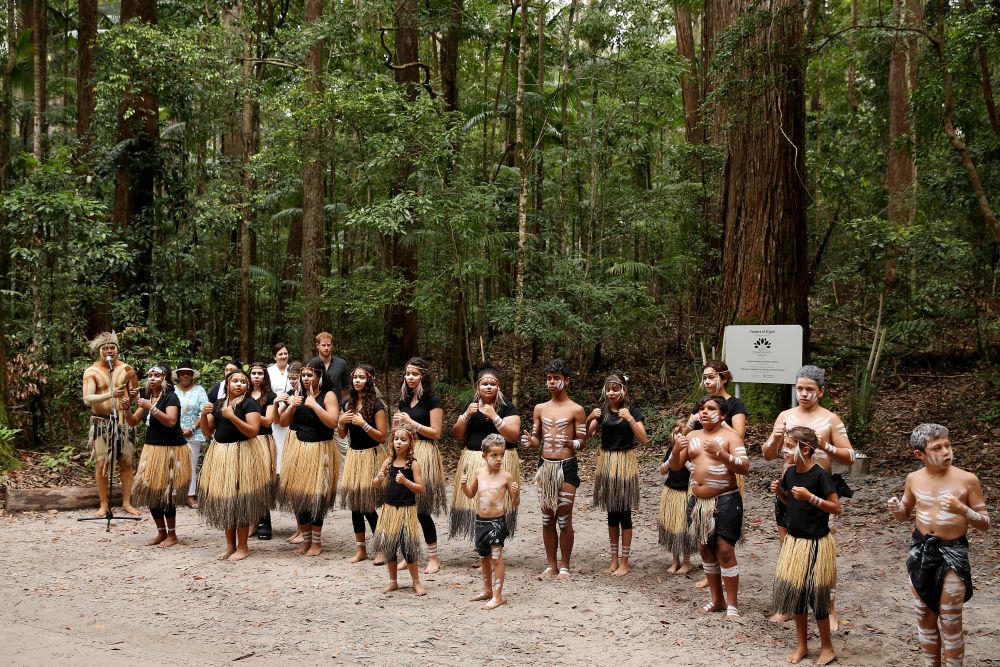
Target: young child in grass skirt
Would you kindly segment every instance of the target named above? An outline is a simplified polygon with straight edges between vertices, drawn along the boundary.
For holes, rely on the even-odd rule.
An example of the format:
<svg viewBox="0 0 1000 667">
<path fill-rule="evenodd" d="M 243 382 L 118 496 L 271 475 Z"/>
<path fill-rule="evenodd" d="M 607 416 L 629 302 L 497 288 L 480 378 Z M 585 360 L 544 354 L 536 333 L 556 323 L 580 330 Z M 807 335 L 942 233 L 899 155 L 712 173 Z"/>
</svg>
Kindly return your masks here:
<svg viewBox="0 0 1000 667">
<path fill-rule="evenodd" d="M 199 512 L 209 524 L 226 532 L 227 549 L 216 557 L 220 560 L 239 561 L 250 555 L 247 542 L 250 528 L 268 508 L 271 494 L 270 456 L 266 448 L 257 438 L 260 426 L 260 407 L 250 395 L 250 379 L 243 370 L 236 370 L 227 375 L 224 385 L 225 397 L 205 405 L 202 422 L 205 435 L 214 437 L 205 456 L 199 478 Z"/>
<path fill-rule="evenodd" d="M 372 482 L 373 486 L 385 486 L 385 500 L 373 540 L 373 548 L 385 555 L 390 583 L 381 590 L 384 594 L 398 589 L 397 576 L 398 557 L 401 553 L 411 577 L 414 591 L 418 595 L 424 595 L 426 591 L 420 582 L 417 562 L 420 556 L 420 538 L 416 504 L 418 496 L 424 492 L 424 479 L 421 465 L 414 457 L 415 434 L 408 427 L 395 427 L 390 442 L 390 452 Z"/>
<path fill-rule="evenodd" d="M 463 440 L 464 444 L 455 475 L 452 502 L 450 536 L 460 536 L 471 540 L 475 537 L 476 499 L 467 497 L 462 491 L 460 481 L 463 475 L 473 478 L 478 470 L 485 464 L 481 448 L 484 438 L 493 434 L 500 434 L 506 442 L 502 469 L 510 474 L 515 481 L 520 481 L 521 463 L 517 450 L 521 421 L 515 405 L 504 396 L 500 388 L 500 371 L 488 362 L 477 370 L 475 392 L 472 399 L 458 418 L 453 428 L 455 438 Z M 517 509 L 510 496 L 505 496 L 505 517 L 508 535 L 513 535 L 517 525 Z"/>
<path fill-rule="evenodd" d="M 251 364 L 249 374 L 251 385 L 251 396 L 261 408 L 260 429 L 257 437 L 261 444 L 269 452 L 270 462 L 271 494 L 269 501 L 269 507 L 256 523 L 256 533 L 259 540 L 270 540 L 272 536 L 271 518 L 270 509 L 274 507 L 274 499 L 276 494 L 278 450 L 273 432 L 273 426 L 275 422 L 276 410 L 275 401 L 277 397 L 270 384 L 270 377 L 266 363 L 258 361 Z"/>
<path fill-rule="evenodd" d="M 383 503 L 383 488 L 371 484 L 386 456 L 382 443 L 387 437 L 388 423 L 386 406 L 375 383 L 375 369 L 367 364 L 360 364 L 352 371 L 349 396 L 343 403 L 338 422 L 337 433 L 339 437 L 350 439 L 345 459 L 343 477 L 339 484 L 341 506 L 351 510 L 352 524 L 357 550 L 349 562 L 354 563 L 367 559 L 368 555 L 365 537 L 365 523 L 366 519 L 374 535 L 378 519 L 376 509 Z M 385 559 L 377 554 L 374 565 L 382 565 Z"/>
<path fill-rule="evenodd" d="M 189 450 L 180 425 L 180 400 L 167 382 L 169 370 L 165 365 L 159 364 L 150 368 L 147 374 L 147 384 L 142 396 L 138 400 L 138 410 L 130 412 L 128 395 L 121 398 L 122 413 L 126 422 L 133 427 L 144 421 L 146 425 L 145 441 L 133 481 L 132 498 L 136 505 L 148 507 L 157 527 L 157 535 L 146 544 L 168 547 L 178 542 L 175 528 L 176 504 L 184 500 L 192 473 Z"/>
<path fill-rule="evenodd" d="M 687 533 L 687 510 L 690 480 L 690 470 L 686 465 L 677 470 L 671 470 L 668 463 L 672 450 L 668 449 L 659 468 L 660 474 L 666 475 L 660 501 L 658 520 L 658 542 L 665 547 L 672 557 L 672 563 L 667 572 L 671 574 L 686 574 L 693 569 L 690 559 L 691 548 Z"/>
<path fill-rule="evenodd" d="M 797 663 L 807 656 L 807 611 L 811 607 L 814 611 L 822 647 L 817 664 L 826 665 L 836 657 L 831 642 L 829 613 L 836 572 L 836 547 L 829 528 L 829 515 L 842 512 L 834 480 L 826 470 L 812 460 L 813 454 L 819 446 L 818 438 L 811 428 L 799 426 L 788 430 L 784 437 L 783 453 L 787 463 L 792 464 L 785 471 L 781 480 L 772 482 L 771 488 L 786 507 L 786 535 L 780 550 L 773 587 L 774 607 L 779 614 L 794 614 L 798 644 L 795 651 L 787 657 L 789 662 Z"/>
<path fill-rule="evenodd" d="M 340 455 L 334 440 L 334 432 L 339 416 L 338 398 L 332 388 L 332 381 L 325 372 L 322 360 L 316 357 L 301 370 L 298 389 L 281 415 L 280 423 L 291 427 L 284 448 L 277 501 L 277 505 L 295 513 L 303 539 L 296 553 L 317 556 L 322 552 L 321 533 L 325 515 L 335 502 L 340 460 Z"/>
<path fill-rule="evenodd" d="M 605 380 L 601 393 L 601 406 L 591 412 L 587 420 L 587 432 L 588 438 L 596 429 L 601 429 L 601 449 L 594 481 L 593 504 L 607 512 L 610 547 L 610 567 L 607 573 L 616 576 L 623 576 L 630 571 L 630 553 L 633 531 L 632 512 L 639 504 L 638 462 L 635 449 L 636 444 L 645 445 L 648 441 L 643 422 L 643 412 L 631 403 L 628 393 L 628 377 L 623 374 L 610 374 Z M 619 551 L 619 537 L 622 545 Z"/>
<path fill-rule="evenodd" d="M 428 561 L 425 574 L 435 574 L 440 568 L 437 530 L 431 515 L 441 513 L 448 508 L 442 457 L 436 441 L 441 438 L 443 426 L 443 405 L 440 398 L 433 390 L 433 380 L 428 361 L 419 357 L 412 357 L 405 365 L 398 411 L 392 418 L 393 427 L 407 427 L 414 431 L 417 441 L 414 448 L 414 459 L 420 462 L 424 478 L 424 492 L 417 498 L 417 516 L 427 545 Z"/>
</svg>

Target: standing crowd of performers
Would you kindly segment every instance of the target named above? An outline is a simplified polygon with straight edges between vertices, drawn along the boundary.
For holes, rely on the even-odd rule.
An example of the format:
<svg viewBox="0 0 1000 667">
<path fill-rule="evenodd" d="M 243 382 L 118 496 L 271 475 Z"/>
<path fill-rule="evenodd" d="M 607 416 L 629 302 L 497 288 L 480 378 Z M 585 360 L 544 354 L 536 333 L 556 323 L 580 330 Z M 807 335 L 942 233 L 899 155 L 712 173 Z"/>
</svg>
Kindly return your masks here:
<svg viewBox="0 0 1000 667">
<path fill-rule="evenodd" d="M 416 594 L 425 595 L 417 564 L 427 550 L 426 575 L 440 569 L 436 516 L 450 511 L 450 535 L 474 541 L 483 575 L 483 591 L 475 596 L 489 610 L 505 603 L 503 543 L 517 528 L 522 452 L 540 452 L 536 482 L 547 564 L 539 579 L 568 578 L 574 540 L 573 510 L 580 481 L 577 456 L 587 439 L 600 430 L 600 453 L 593 486 L 593 503 L 607 512 L 611 576 L 629 574 L 634 512 L 640 500 L 637 447 L 648 444 L 642 411 L 630 401 L 629 377 L 616 373 L 605 378 L 600 405 L 589 413 L 567 396 L 573 373 L 557 358 L 544 369 L 550 399 L 534 407 L 531 427 L 523 429 L 516 407 L 501 391 L 500 372 L 488 364 L 477 372 L 473 398 L 456 419 L 452 432 L 464 445 L 454 477 L 450 510 L 439 442 L 443 431 L 444 410 L 425 359 L 412 358 L 404 366 L 397 410 L 391 415 L 367 363 L 351 368 L 332 352 L 332 337 L 326 332 L 316 335 L 317 356 L 306 364 L 291 362 L 284 344 L 273 346 L 274 364 L 229 362 L 224 379 L 205 392 L 191 363 L 151 365 L 141 390 L 136 372 L 118 358 L 118 339 L 112 331 L 90 342 L 98 359 L 83 375 L 83 398 L 92 410 L 90 436 L 103 515 L 108 511 L 107 478 L 111 449 L 119 462 L 125 512 L 139 514 L 134 505 L 149 507 L 158 532 L 149 545 L 176 545 L 176 504 L 186 502 L 209 524 L 225 532 L 226 548 L 217 558 L 236 562 L 250 555 L 248 538 L 271 539 L 271 509 L 281 508 L 295 514 L 297 554 L 320 555 L 324 518 L 336 502 L 351 511 L 356 550 L 349 562 L 365 561 L 373 551 L 375 564 L 387 564 L 389 582 L 382 592 L 397 590 L 397 570 L 407 568 Z M 796 375 L 797 406 L 781 413 L 762 449 L 765 460 L 784 459 L 783 474 L 771 483 L 781 547 L 773 584 L 774 621 L 795 619 L 798 645 L 787 659 L 794 664 L 807 657 L 807 614 L 812 608 L 822 644 L 817 664 L 834 661 L 836 549 L 828 518 L 842 511 L 841 498 L 851 493 L 842 477 L 832 474 L 832 461 L 850 465 L 855 455 L 840 417 L 820 405 L 825 379 L 821 368 L 806 365 Z M 743 481 L 751 466 L 744 442 L 747 412 L 741 400 L 727 393 L 728 370 L 722 362 L 709 362 L 701 375 L 706 394 L 687 418 L 677 422 L 659 472 L 666 476 L 658 515 L 659 541 L 673 558 L 669 573 L 691 572 L 690 552 L 698 550 L 710 596 L 701 611 L 739 618 L 737 548 L 744 536 Z M 990 520 L 977 476 L 954 467 L 947 428 L 922 423 L 911 432 L 912 449 L 922 468 L 907 477 L 902 499 L 888 498 L 887 508 L 900 523 L 917 511 L 907 567 L 918 616 L 918 637 L 927 665 L 960 665 L 964 655 L 962 608 L 973 592 L 966 534 L 970 527 L 986 532 Z M 145 437 L 138 466 L 132 470 L 136 426 L 145 423 Z M 200 470 L 196 466 L 204 443 L 209 442 Z"/>
</svg>

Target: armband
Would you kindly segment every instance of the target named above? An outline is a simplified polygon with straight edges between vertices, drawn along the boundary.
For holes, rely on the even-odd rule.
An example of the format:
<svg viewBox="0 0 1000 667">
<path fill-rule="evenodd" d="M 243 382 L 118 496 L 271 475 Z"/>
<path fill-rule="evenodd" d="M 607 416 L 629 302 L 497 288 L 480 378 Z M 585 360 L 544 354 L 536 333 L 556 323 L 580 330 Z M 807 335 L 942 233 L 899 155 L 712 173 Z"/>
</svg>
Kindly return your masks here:
<svg viewBox="0 0 1000 667">
<path fill-rule="evenodd" d="M 965 515 L 969 521 L 975 521 L 984 520 L 989 527 L 990 521 L 988 511 L 982 513 L 976 512 L 972 507 L 967 507 Z"/>
<path fill-rule="evenodd" d="M 494 425 L 498 430 L 503 427 L 504 422 L 504 418 L 500 418 L 498 415 L 493 421 Z"/>
<path fill-rule="evenodd" d="M 580 450 L 582 446 L 582 441 L 578 439 L 574 439 L 572 442 L 572 447 L 574 452 L 576 452 Z"/>
<path fill-rule="evenodd" d="M 832 454 L 836 454 L 838 448 L 832 444 L 830 443 L 824 443 L 824 449 L 827 453 Z"/>
</svg>

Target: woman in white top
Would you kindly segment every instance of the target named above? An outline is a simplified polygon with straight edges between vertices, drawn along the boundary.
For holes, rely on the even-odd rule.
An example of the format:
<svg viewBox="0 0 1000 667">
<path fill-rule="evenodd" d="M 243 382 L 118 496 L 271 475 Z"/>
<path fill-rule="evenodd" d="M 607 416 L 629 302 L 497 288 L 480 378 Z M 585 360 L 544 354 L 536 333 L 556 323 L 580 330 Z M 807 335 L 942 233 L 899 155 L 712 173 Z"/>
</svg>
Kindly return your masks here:
<svg viewBox="0 0 1000 667">
<path fill-rule="evenodd" d="M 197 467 L 201 448 L 204 442 L 204 436 L 200 429 L 202 408 L 208 401 L 208 397 L 203 387 L 193 382 L 199 377 L 200 372 L 194 368 L 190 361 L 184 361 L 172 372 L 172 377 L 175 384 L 175 392 L 179 399 L 181 405 L 179 416 L 182 433 L 186 440 L 190 450 L 191 460 L 191 479 L 188 491 L 187 504 L 192 507 L 196 507 Z"/>
<path fill-rule="evenodd" d="M 272 355 L 275 362 L 267 367 L 272 391 L 279 396 L 289 393 L 290 385 L 288 379 L 289 353 L 286 344 L 281 341 L 272 345 Z M 283 447 L 289 428 L 279 425 L 277 418 L 272 424 L 272 432 L 277 451 L 277 469 L 280 470 Z"/>
</svg>

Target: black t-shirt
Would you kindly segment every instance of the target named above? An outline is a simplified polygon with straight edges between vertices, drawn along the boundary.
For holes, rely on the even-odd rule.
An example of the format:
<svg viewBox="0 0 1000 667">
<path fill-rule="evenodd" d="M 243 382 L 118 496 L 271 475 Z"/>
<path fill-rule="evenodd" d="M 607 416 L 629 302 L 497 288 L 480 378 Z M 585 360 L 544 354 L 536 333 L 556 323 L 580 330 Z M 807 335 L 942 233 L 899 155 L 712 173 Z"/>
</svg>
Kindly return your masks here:
<svg viewBox="0 0 1000 667">
<path fill-rule="evenodd" d="M 733 417 L 740 414 L 748 416 L 748 412 L 744 403 L 741 399 L 731 395 L 729 398 L 724 400 L 725 415 L 724 420 L 731 428 L 733 425 Z M 703 427 L 700 422 L 696 422 L 691 430 L 699 430 Z M 695 415 L 699 412 L 693 407 L 690 414 Z"/>
<path fill-rule="evenodd" d="M 668 467 L 668 472 L 663 485 L 675 490 L 686 491 L 690 483 L 690 471 L 686 465 L 677 470 L 673 470 Z M 672 452 L 672 448 L 666 451 L 663 461 L 664 463 L 668 462 Z"/>
<path fill-rule="evenodd" d="M 259 399 L 255 399 L 258 403 L 262 417 L 263 417 L 267 410 L 267 408 L 273 404 L 277 397 L 277 395 L 272 391 L 264 395 Z M 273 435 L 272 426 L 268 426 L 260 425 L 259 435 Z"/>
<path fill-rule="evenodd" d="M 338 356 L 332 355 L 329 365 L 326 369 L 325 373 L 332 383 L 332 389 L 339 402 L 343 390 L 349 387 L 351 381 L 349 369 L 346 361 Z"/>
<path fill-rule="evenodd" d="M 472 451 L 481 451 L 482 441 L 486 436 L 499 433 L 494 422 L 478 411 L 468 417 L 465 438 L 465 449 Z M 505 401 L 504 405 L 497 408 L 497 414 L 501 419 L 518 414 L 515 406 L 511 401 Z M 507 448 L 516 447 L 517 443 L 505 442 Z M 463 409 L 463 415 L 471 403 L 471 400 Z"/>
<path fill-rule="evenodd" d="M 779 486 L 788 498 L 785 526 L 789 535 L 802 539 L 819 539 L 829 534 L 829 514 L 805 500 L 797 500 L 792 497 L 791 489 L 796 486 L 804 487 L 824 501 L 830 493 L 836 492 L 836 485 L 831 475 L 818 464 L 814 464 L 806 473 L 798 473 L 794 466 L 785 471 Z"/>
<path fill-rule="evenodd" d="M 425 395 L 418 401 L 416 405 L 411 407 L 409 400 L 400 400 L 398 407 L 399 411 L 404 412 L 420 425 L 427 427 L 431 427 L 430 418 L 430 411 L 436 408 L 443 408 L 443 404 L 439 396 L 435 392 L 429 396 Z"/>
<path fill-rule="evenodd" d="M 174 446 L 186 444 L 180 424 L 180 401 L 175 392 L 169 391 L 160 397 L 155 406 L 158 411 L 165 412 L 168 407 L 173 406 L 178 408 L 178 420 L 172 428 L 162 424 L 157 417 L 148 414 L 148 425 L 146 430 L 145 445 L 157 445 Z"/>
<path fill-rule="evenodd" d="M 416 504 L 416 498 L 415 494 L 412 490 L 405 486 L 396 482 L 396 475 L 401 471 L 406 479 L 413 483 L 414 477 L 413 469 L 409 466 L 403 467 L 397 467 L 390 465 L 387 470 L 386 475 L 386 486 L 385 502 L 390 505 L 398 507 L 412 506 Z"/>
<path fill-rule="evenodd" d="M 608 451 L 625 451 L 635 447 L 635 441 L 634 432 L 630 424 L 616 414 L 608 415 L 602 411 L 602 415 L 598 422 L 601 433 L 601 449 Z M 645 419 L 640 408 L 636 406 L 630 406 L 629 411 L 633 419 L 637 422 L 641 422 Z"/>
<path fill-rule="evenodd" d="M 320 442 L 331 440 L 334 435 L 334 429 L 327 426 L 321 421 L 312 408 L 308 407 L 303 403 L 295 408 L 290 428 L 295 431 L 299 440 L 303 442 Z M 325 397 L 331 392 L 322 392 L 314 399 L 321 405 L 325 405 Z"/>
<path fill-rule="evenodd" d="M 367 450 L 379 446 L 380 442 L 371 437 L 361 426 L 349 423 L 347 428 L 350 438 L 350 448 L 356 450 Z M 373 428 L 375 425 L 375 418 L 378 413 L 385 411 L 385 405 L 381 400 L 377 400 L 371 419 L 365 419 Z M 342 401 L 341 408 L 342 413 L 348 410 L 349 399 Z"/>
<path fill-rule="evenodd" d="M 226 418 L 222 416 L 221 411 L 225 400 L 214 401 L 213 415 L 215 423 L 214 441 L 222 443 L 242 442 L 249 439 L 241 431 Z M 248 414 L 261 412 L 260 406 L 253 398 L 247 395 L 234 409 L 236 415 L 240 420 L 245 421 Z"/>
</svg>

